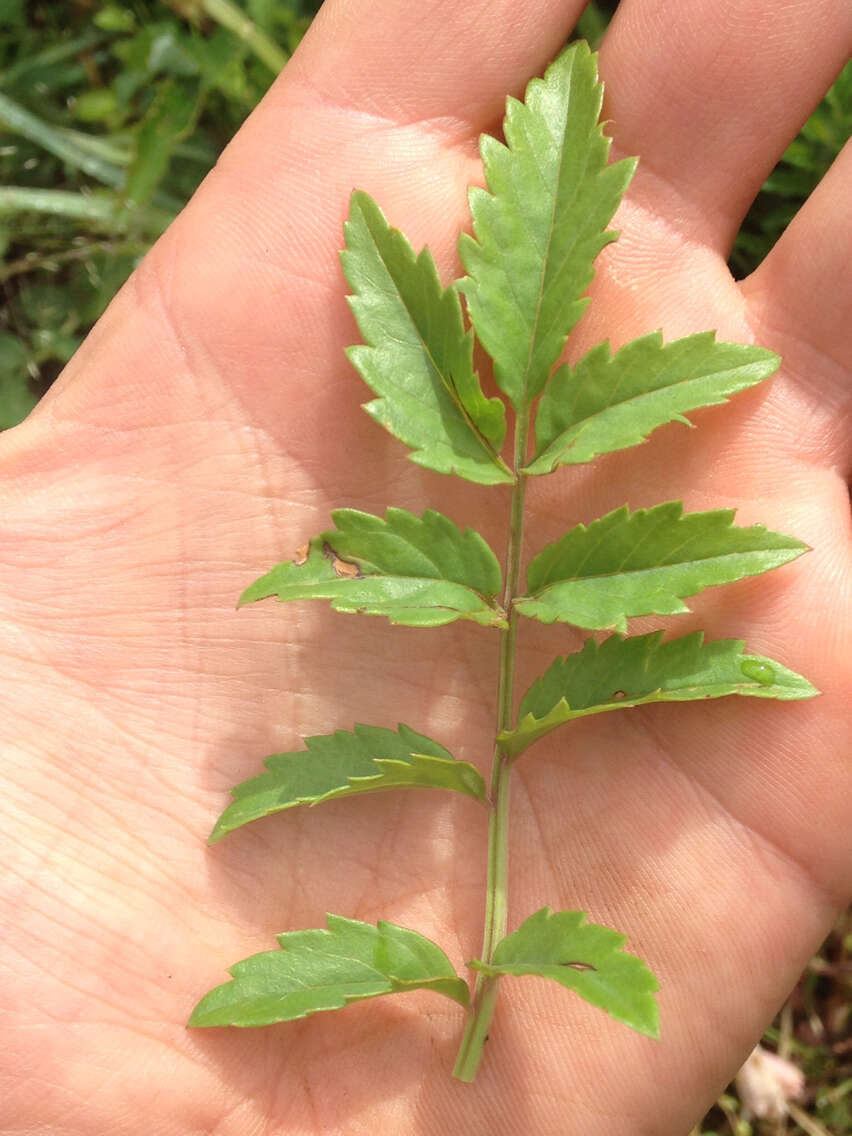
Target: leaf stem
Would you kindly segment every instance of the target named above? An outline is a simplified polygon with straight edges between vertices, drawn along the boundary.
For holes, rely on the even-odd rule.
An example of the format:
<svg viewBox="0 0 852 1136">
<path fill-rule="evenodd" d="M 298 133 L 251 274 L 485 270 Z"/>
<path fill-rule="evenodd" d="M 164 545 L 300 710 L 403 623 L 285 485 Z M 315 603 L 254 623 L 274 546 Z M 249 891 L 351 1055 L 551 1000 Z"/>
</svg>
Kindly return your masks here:
<svg viewBox="0 0 852 1136">
<path fill-rule="evenodd" d="M 502 633 L 498 687 L 497 735 L 511 728 L 514 708 L 514 679 L 518 617 L 513 604 L 520 580 L 526 476 L 518 472 L 525 463 L 528 438 L 529 409 L 525 408 L 518 412 L 515 429 L 514 462 L 515 480 L 512 492 L 503 607 L 507 613 L 508 625 Z M 508 907 L 508 828 L 510 793 L 511 756 L 499 744 L 495 744 L 491 783 L 492 810 L 489 825 L 485 926 L 481 959 L 489 963 L 497 945 L 506 934 Z M 472 1007 L 453 1072 L 455 1077 L 466 1082 L 473 1082 L 483 1054 L 496 1004 L 499 978 L 483 976 L 480 972 L 477 976 Z"/>
<path fill-rule="evenodd" d="M 507 919 L 508 844 L 507 835 L 510 778 L 508 761 L 497 746 L 495 754 L 492 794 L 496 783 L 495 807 L 492 811 L 489 829 L 488 874 L 485 925 L 482 958 L 490 961 L 496 945 L 505 935 Z M 480 972 L 477 976 L 473 1004 L 459 1050 L 453 1075 L 464 1082 L 472 1082 L 475 1078 L 483 1053 L 495 1007 L 498 990 L 498 978 L 484 976 Z"/>
</svg>

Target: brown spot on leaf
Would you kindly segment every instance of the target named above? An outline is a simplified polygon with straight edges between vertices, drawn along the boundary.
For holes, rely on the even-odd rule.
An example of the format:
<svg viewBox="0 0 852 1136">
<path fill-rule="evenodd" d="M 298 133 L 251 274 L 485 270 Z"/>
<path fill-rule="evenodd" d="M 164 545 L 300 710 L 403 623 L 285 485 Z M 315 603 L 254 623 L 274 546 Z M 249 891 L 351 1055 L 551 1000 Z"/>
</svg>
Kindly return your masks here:
<svg viewBox="0 0 852 1136">
<path fill-rule="evenodd" d="M 360 568 L 355 564 L 344 560 L 334 555 L 332 563 L 335 572 L 339 577 L 352 578 L 360 576 Z"/>
<path fill-rule="evenodd" d="M 338 555 L 327 541 L 323 547 L 323 556 L 332 561 L 332 566 L 335 572 L 339 577 L 346 578 L 360 578 L 362 574 L 358 564 L 345 560 Z"/>
<path fill-rule="evenodd" d="M 626 698 L 626 692 L 622 690 L 616 690 L 611 696 L 613 700 L 620 700 Z"/>
<path fill-rule="evenodd" d="M 577 961 L 566 961 L 558 964 L 558 965 L 571 968 L 578 972 L 591 971 L 596 971 L 596 968 L 592 965 Z"/>
<path fill-rule="evenodd" d="M 296 550 L 293 558 L 293 562 L 298 568 L 305 564 L 308 558 L 310 547 L 308 543 L 305 543 Z"/>
</svg>

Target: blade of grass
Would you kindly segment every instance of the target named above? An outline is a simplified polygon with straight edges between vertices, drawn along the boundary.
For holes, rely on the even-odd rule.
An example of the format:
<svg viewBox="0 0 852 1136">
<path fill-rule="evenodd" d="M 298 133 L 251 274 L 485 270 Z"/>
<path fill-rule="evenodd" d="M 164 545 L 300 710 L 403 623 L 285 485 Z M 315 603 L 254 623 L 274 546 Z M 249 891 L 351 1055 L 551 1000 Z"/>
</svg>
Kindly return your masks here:
<svg viewBox="0 0 852 1136">
<path fill-rule="evenodd" d="M 141 218 L 147 231 L 154 235 L 163 232 L 173 218 L 168 212 L 151 208 L 139 211 L 132 215 L 120 211 L 119 204 L 113 197 L 89 195 L 78 192 L 10 186 L 0 188 L 0 216 L 30 211 L 98 223 L 109 229 L 114 228 L 119 230 L 127 227 L 131 220 L 138 222 Z"/>
<path fill-rule="evenodd" d="M 106 38 L 106 34 L 99 30 L 89 30 L 79 36 L 69 39 L 28 56 L 0 73 L 0 88 L 9 88 L 31 72 L 54 67 L 102 43 Z"/>
<path fill-rule="evenodd" d="M 810 1136 L 831 1136 L 830 1132 L 811 1116 L 810 1116 L 792 1102 L 788 1102 L 787 1106 L 790 1116 L 802 1130 Z"/>
<path fill-rule="evenodd" d="M 208 17 L 232 33 L 245 44 L 247 48 L 276 74 L 282 70 L 289 56 L 260 28 L 251 19 L 233 0 L 182 0 L 167 0 L 181 16 L 190 17 L 201 11 Z"/>
<path fill-rule="evenodd" d="M 78 169 L 106 185 L 116 188 L 123 186 L 124 174 L 119 167 L 95 154 L 88 152 L 64 131 L 46 122 L 0 92 L 0 125 L 40 146 L 74 168 Z"/>
<path fill-rule="evenodd" d="M 281 71 L 287 62 L 288 56 L 231 0 L 202 0 L 204 10 L 207 15 L 229 30 L 244 42 L 249 49 L 276 74 Z"/>
<path fill-rule="evenodd" d="M 131 159 L 131 141 L 128 135 L 117 134 L 106 137 L 75 130 L 65 127 L 56 127 L 57 134 L 71 145 L 86 153 L 93 155 L 109 164 L 121 167 L 127 166 Z"/>
</svg>

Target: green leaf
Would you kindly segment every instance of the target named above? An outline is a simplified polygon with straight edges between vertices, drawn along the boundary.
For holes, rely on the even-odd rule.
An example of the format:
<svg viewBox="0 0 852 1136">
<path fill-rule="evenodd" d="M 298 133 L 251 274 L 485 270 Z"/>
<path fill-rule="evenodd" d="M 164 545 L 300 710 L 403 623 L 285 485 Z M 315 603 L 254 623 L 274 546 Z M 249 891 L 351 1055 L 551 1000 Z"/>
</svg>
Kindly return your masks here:
<svg viewBox="0 0 852 1136">
<path fill-rule="evenodd" d="M 460 284 L 476 334 L 494 360 L 496 381 L 518 409 L 525 408 L 544 386 L 569 333 L 586 308 L 587 300 L 579 298 L 592 280 L 594 258 L 617 234 L 605 230 L 636 167 L 632 158 L 606 166 L 610 143 L 598 124 L 603 86 L 597 82 L 596 59 L 584 42 L 573 44 L 549 67 L 543 79 L 534 79 L 527 88 L 525 104 L 509 98 L 504 126 L 506 145 L 487 135 L 482 136 L 481 150 L 489 193 L 476 187 L 469 192 L 475 238 L 462 234 L 458 248 L 468 276 Z"/>
<path fill-rule="evenodd" d="M 167 172 L 176 146 L 192 129 L 202 108 L 205 93 L 198 80 L 184 80 L 173 78 L 163 81 L 157 89 L 153 101 L 136 132 L 134 153 L 127 171 L 127 178 L 122 195 L 125 207 L 131 211 L 148 203 Z"/>
<path fill-rule="evenodd" d="M 404 787 L 422 787 L 454 790 L 483 801 L 487 799 L 485 784 L 477 769 L 469 763 L 455 760 L 447 750 L 436 742 L 401 724 L 397 730 L 358 724 L 352 733 L 340 730 L 332 734 L 305 739 L 306 750 L 272 755 L 265 760 L 266 772 L 239 784 L 231 790 L 234 800 L 222 813 L 209 839 L 211 845 L 230 832 L 254 820 L 299 805 L 313 805 L 340 797 Z"/>
<path fill-rule="evenodd" d="M 498 454 L 506 433 L 505 406 L 499 398 L 485 398 L 473 368 L 473 335 L 464 328 L 459 298 L 453 287 L 443 291 L 431 253 L 425 248 L 418 257 L 402 233 L 391 228 L 378 206 L 365 192 L 352 194 L 349 219 L 345 225 L 346 249 L 340 254 L 344 271 L 354 294 L 349 300 L 366 344 L 351 347 L 347 354 L 367 384 L 381 397 L 364 406 L 374 419 L 413 449 L 412 460 L 424 467 L 484 484 L 509 483 L 514 478 Z"/>
<path fill-rule="evenodd" d="M 457 975 L 445 953 L 438 946 L 417 932 L 380 920 L 377 926 L 330 914 L 326 917 L 328 928 L 286 932 L 276 936 L 281 949 L 256 954 L 228 968 L 233 980 L 211 990 L 196 1006 L 188 1023 L 190 1027 L 235 1026 L 253 1027 L 303 1018 L 317 1012 L 342 1008 L 350 1002 L 417 989 L 429 989 L 447 996 L 466 1007 L 470 999 L 467 984 Z"/>
<path fill-rule="evenodd" d="M 83 122 L 92 123 L 106 122 L 115 115 L 117 108 L 117 99 L 113 89 L 100 87 L 85 91 L 78 96 L 72 109 L 74 117 Z"/>
<path fill-rule="evenodd" d="M 520 705 L 517 727 L 498 736 L 502 749 L 514 756 L 560 725 L 583 716 L 651 703 L 702 700 L 737 694 L 750 697 L 791 700 L 813 697 L 818 692 L 807 680 L 768 657 L 744 654 L 742 640 L 705 641 L 701 630 L 663 643 L 661 630 L 625 639 L 615 634 L 599 645 L 592 639 L 587 640 L 579 652 L 555 660 L 542 677 L 536 680 L 525 694 Z"/>
<path fill-rule="evenodd" d="M 658 1010 L 654 994 L 660 988 L 653 975 L 641 960 L 620 950 L 626 940 L 623 936 L 599 925 L 585 923 L 586 913 L 575 911 L 552 912 L 547 906 L 531 916 L 497 945 L 490 965 L 475 959 L 467 964 L 488 976 L 515 975 L 536 975 L 553 979 L 632 1028 L 654 1038 L 659 1037 Z"/>
<path fill-rule="evenodd" d="M 282 601 L 316 598 L 331 599 L 334 611 L 383 615 L 393 623 L 420 627 L 439 626 L 464 618 L 489 626 L 505 627 L 505 615 L 495 599 L 501 589 L 501 571 L 494 553 L 480 535 L 469 528 L 463 531 L 441 514 L 427 509 L 421 518 L 402 509 L 388 508 L 385 519 L 347 508 L 331 513 L 337 527 L 320 535 L 295 559 L 278 565 L 244 591 L 240 605 L 275 595 Z"/>
<path fill-rule="evenodd" d="M 36 404 L 37 399 L 30 387 L 27 367 L 28 357 L 26 349 L 19 339 L 5 332 L 0 332 L 0 431 L 7 429 L 20 423 Z"/>
<path fill-rule="evenodd" d="M 743 529 L 732 525 L 734 510 L 684 514 L 682 503 L 674 501 L 630 513 L 626 505 L 585 526 L 579 524 L 532 559 L 527 574 L 528 595 L 514 601 L 519 612 L 547 623 L 562 621 L 584 628 L 625 630 L 628 617 L 653 614 L 670 615 L 690 610 L 682 601 L 709 586 L 719 585 L 764 572 L 793 560 L 808 548 L 802 542 L 756 525 Z"/>
<path fill-rule="evenodd" d="M 703 332 L 663 345 L 661 333 L 657 332 L 632 341 L 612 356 L 608 341 L 596 346 L 573 367 L 566 365 L 558 368 L 544 393 L 536 413 L 537 454 L 524 473 L 545 475 L 561 465 L 591 461 L 596 455 L 620 450 L 643 442 L 652 431 L 667 422 L 678 421 L 691 425 L 682 415 L 697 408 L 726 402 L 730 395 L 761 382 L 776 370 L 780 360 L 770 350 L 749 346 L 715 341 L 714 332 Z"/>
</svg>

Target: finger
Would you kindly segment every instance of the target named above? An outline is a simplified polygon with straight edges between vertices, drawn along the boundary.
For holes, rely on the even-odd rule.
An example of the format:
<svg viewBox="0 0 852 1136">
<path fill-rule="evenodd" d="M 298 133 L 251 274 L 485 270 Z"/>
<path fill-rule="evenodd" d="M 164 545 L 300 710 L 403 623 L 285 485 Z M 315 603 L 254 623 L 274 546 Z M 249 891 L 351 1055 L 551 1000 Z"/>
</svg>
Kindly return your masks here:
<svg viewBox="0 0 852 1136">
<path fill-rule="evenodd" d="M 852 46 L 852 5 L 840 0 L 686 0 L 624 0 L 601 47 L 601 71 L 608 84 L 607 109 L 620 150 L 640 155 L 640 167 L 632 188 L 634 198 L 671 217 L 678 232 L 727 252 L 749 205 L 769 171 L 849 57 Z"/>
<path fill-rule="evenodd" d="M 481 174 L 475 144 L 483 120 L 498 120 L 508 89 L 521 94 L 525 81 L 557 53 L 583 6 L 582 0 L 559 0 L 538 20 L 532 2 L 477 0 L 465 7 L 445 2 L 412 7 L 408 0 L 328 2 L 280 79 L 231 144 L 187 210 L 148 257 L 121 305 L 121 336 L 109 337 L 108 348 L 134 349 L 127 327 L 148 310 L 158 327 L 168 323 L 182 364 L 204 373 L 206 390 L 217 390 L 223 375 L 227 392 L 236 392 L 241 402 L 270 414 L 263 427 L 280 424 L 283 401 L 291 414 L 310 414 L 307 395 L 314 395 L 313 377 L 339 374 L 343 365 L 340 349 L 354 334 L 337 258 L 348 197 L 357 186 L 379 196 L 388 215 L 417 245 L 428 241 L 445 272 L 454 263 L 457 232 L 469 182 Z M 88 353 L 73 364 L 70 375 L 94 375 Z M 134 357 L 124 370 L 138 374 L 143 361 Z M 352 408 L 362 392 L 352 383 Z"/>
<path fill-rule="evenodd" d="M 852 436 L 849 425 L 852 402 L 852 316 L 852 289 L 848 274 L 852 251 L 852 212 L 848 190 L 852 179 L 852 145 L 850 141 L 766 259 L 742 286 L 758 336 L 772 343 L 783 357 L 784 369 L 796 385 L 795 416 L 790 435 L 799 454 L 848 476 L 852 473 Z"/>
<path fill-rule="evenodd" d="M 327 103 L 396 125 L 422 123 L 437 131 L 451 132 L 460 124 L 465 134 L 475 136 L 502 117 L 506 93 L 520 95 L 532 75 L 540 72 L 562 47 L 584 6 L 584 0 L 559 0 L 544 6 L 531 0 L 498 0 L 490 3 L 478 0 L 463 6 L 445 0 L 415 7 L 407 0 L 357 0 L 353 3 L 327 2 L 285 74 L 290 88 L 300 84 Z"/>
</svg>

